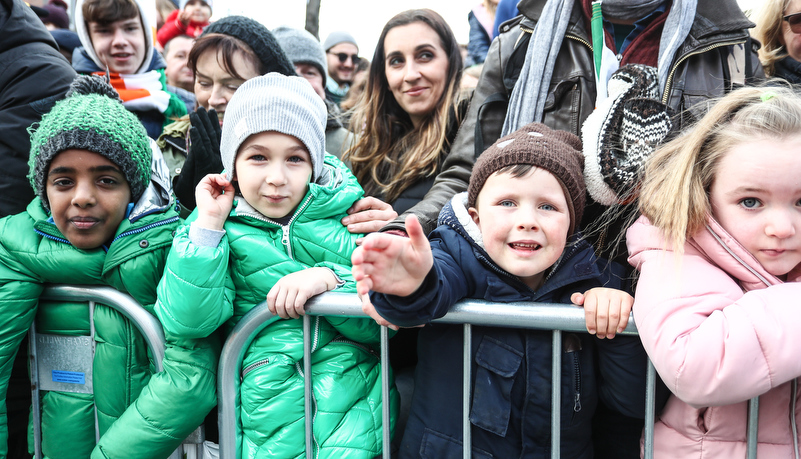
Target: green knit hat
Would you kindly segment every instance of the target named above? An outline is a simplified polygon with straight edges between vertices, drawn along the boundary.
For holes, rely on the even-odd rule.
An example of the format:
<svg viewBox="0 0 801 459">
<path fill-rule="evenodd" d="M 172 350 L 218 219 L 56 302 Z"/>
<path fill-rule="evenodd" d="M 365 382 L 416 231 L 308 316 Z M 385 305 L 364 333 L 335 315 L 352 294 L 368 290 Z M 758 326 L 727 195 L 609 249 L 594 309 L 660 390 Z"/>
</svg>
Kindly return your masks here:
<svg viewBox="0 0 801 459">
<path fill-rule="evenodd" d="M 84 75 L 79 75 L 72 83 L 65 99 L 56 103 L 53 109 L 42 117 L 42 121 L 28 130 L 32 133 L 28 178 L 35 192 L 41 199 L 43 206 L 49 210 L 45 182 L 50 163 L 57 154 L 68 149 L 88 150 L 106 157 L 120 168 L 130 186 L 133 203 L 139 199 L 150 182 L 152 153 L 146 131 L 135 115 L 123 106 L 115 90 L 101 78 Z"/>
</svg>

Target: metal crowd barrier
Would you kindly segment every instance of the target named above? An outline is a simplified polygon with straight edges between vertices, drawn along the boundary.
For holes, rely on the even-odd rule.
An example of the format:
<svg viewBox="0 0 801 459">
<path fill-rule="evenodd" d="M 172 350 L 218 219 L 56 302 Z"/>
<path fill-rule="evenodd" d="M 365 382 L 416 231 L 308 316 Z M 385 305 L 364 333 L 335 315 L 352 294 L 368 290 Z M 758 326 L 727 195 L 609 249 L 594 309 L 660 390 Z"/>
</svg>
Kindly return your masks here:
<svg viewBox="0 0 801 459">
<path fill-rule="evenodd" d="M 162 362 L 165 354 L 165 339 L 162 327 L 159 321 L 130 296 L 109 287 L 98 286 L 52 285 L 46 287 L 39 300 L 85 302 L 89 304 L 90 322 L 90 336 L 73 336 L 37 334 L 34 320 L 29 333 L 30 366 L 32 394 L 32 409 L 35 459 L 43 458 L 41 447 L 41 413 L 40 390 L 55 390 L 64 392 L 83 393 L 93 393 L 91 367 L 94 354 L 94 324 L 93 317 L 95 304 L 99 303 L 114 309 L 122 314 L 135 325 L 144 338 L 154 358 L 157 373 L 163 370 Z M 168 459 L 182 459 L 185 452 L 193 451 L 197 457 L 201 457 L 203 438 L 203 430 L 202 425 L 174 452 L 170 455 Z M 99 441 L 99 432 L 96 409 L 95 407 L 95 431 Z M 40 374 L 50 370 L 51 378 L 40 378 Z"/>
<path fill-rule="evenodd" d="M 494 303 L 481 300 L 462 300 L 453 307 L 447 315 L 434 322 L 464 325 L 463 425 L 463 458 L 471 458 L 471 425 L 469 419 L 471 393 L 471 326 L 475 325 L 553 330 L 552 383 L 552 407 L 560 406 L 562 332 L 586 332 L 584 313 L 582 309 L 571 305 L 525 302 L 513 303 Z M 224 344 L 218 370 L 218 421 L 221 459 L 238 459 L 236 433 L 239 423 L 238 414 L 241 362 L 250 343 L 268 324 L 272 316 L 265 302 L 256 306 L 239 321 Z M 311 374 L 310 315 L 364 317 L 361 307 L 361 302 L 355 294 L 326 293 L 310 299 L 303 319 L 304 345 L 304 374 Z M 646 402 L 644 440 L 644 458 L 653 459 L 653 442 L 655 415 L 655 394 L 656 372 L 649 360 L 646 378 Z M 748 459 L 756 459 L 758 398 L 754 398 L 749 403 L 747 440 Z M 389 400 L 389 364 L 387 327 L 381 327 L 382 400 Z M 313 458 L 311 402 L 312 398 L 311 378 L 305 378 L 306 458 Z M 551 458 L 560 459 L 560 409 L 551 412 Z M 390 459 L 389 404 L 383 403 L 383 459 Z M 627 327 L 621 335 L 638 335 L 634 321 L 631 317 Z"/>
</svg>

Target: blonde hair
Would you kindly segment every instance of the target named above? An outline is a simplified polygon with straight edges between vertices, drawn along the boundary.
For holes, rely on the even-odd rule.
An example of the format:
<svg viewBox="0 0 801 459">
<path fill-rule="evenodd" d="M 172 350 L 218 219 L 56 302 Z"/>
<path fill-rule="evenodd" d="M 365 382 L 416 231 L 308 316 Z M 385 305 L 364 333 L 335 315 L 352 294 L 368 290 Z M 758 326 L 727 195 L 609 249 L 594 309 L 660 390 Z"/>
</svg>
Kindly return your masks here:
<svg viewBox="0 0 801 459">
<path fill-rule="evenodd" d="M 350 162 L 352 171 L 368 195 L 379 195 L 391 203 L 405 190 L 423 177 L 428 177 L 437 173 L 445 151 L 449 148 L 447 137 L 452 123 L 457 122 L 454 107 L 458 98 L 463 63 L 458 44 L 449 26 L 439 14 L 429 9 L 417 9 L 399 13 L 386 24 L 379 38 L 370 68 L 366 87 L 354 111 L 350 127 L 359 134 L 358 142 L 344 154 L 343 159 Z M 434 109 L 418 127 L 414 127 L 409 116 L 394 99 L 388 86 L 385 67 L 386 58 L 384 47 L 385 37 L 392 28 L 417 22 L 423 22 L 437 33 L 448 60 L 447 86 Z"/>
<path fill-rule="evenodd" d="M 788 87 L 749 87 L 736 90 L 720 99 L 699 122 L 684 134 L 659 148 L 645 165 L 644 178 L 639 200 L 639 209 L 665 236 L 677 254 L 682 253 L 685 241 L 704 227 L 711 212 L 708 191 L 713 182 L 720 159 L 733 148 L 739 145 L 765 139 L 780 141 L 801 135 L 801 97 Z"/>
<path fill-rule="evenodd" d="M 772 76 L 775 71 L 775 63 L 788 55 L 784 46 L 781 42 L 783 25 L 783 18 L 785 11 L 789 4 L 790 0 L 763 0 L 761 7 L 755 14 L 754 20 L 757 25 L 752 32 L 752 36 L 758 40 L 762 45 L 758 52 L 760 60 L 767 76 Z"/>
</svg>

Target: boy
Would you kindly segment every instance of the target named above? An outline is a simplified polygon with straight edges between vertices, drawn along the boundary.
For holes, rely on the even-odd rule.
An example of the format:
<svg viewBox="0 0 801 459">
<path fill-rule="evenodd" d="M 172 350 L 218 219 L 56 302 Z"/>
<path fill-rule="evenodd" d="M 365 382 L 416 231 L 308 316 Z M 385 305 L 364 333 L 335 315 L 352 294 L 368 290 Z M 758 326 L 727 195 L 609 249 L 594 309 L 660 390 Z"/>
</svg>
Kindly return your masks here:
<svg viewBox="0 0 801 459">
<path fill-rule="evenodd" d="M 578 137 L 534 122 L 495 143 L 477 160 L 467 193 L 457 194 L 440 215 L 440 226 L 432 233 L 430 246 L 416 217 L 406 221 L 409 238 L 377 233 L 367 236 L 353 256 L 353 272 L 361 295 L 373 290 L 369 298 L 382 320 L 404 326 L 422 325 L 445 315 L 451 306 L 464 297 L 500 302 L 528 301 L 585 304 L 588 330 L 599 338 L 612 337 L 625 327 L 633 299 L 622 290 L 621 268 L 595 258 L 592 248 L 575 232 L 584 210 L 583 158 Z M 549 457 L 550 445 L 551 332 L 475 326 L 473 330 L 473 395 L 470 415 L 474 454 L 490 454 L 494 457 Z M 643 405 L 645 383 L 630 375 L 630 365 L 645 364 L 637 339 L 597 340 L 588 335 L 565 334 L 563 341 L 562 426 L 561 453 L 564 458 L 592 458 L 591 421 L 599 395 L 616 408 L 633 412 Z M 414 457 L 424 450 L 432 457 L 456 457 L 461 454 L 461 362 L 463 328 L 449 325 L 432 325 L 421 329 L 411 413 L 401 445 L 400 457 Z M 597 376 L 593 354 L 597 345 L 600 363 Z"/>
<path fill-rule="evenodd" d="M 39 333 L 66 335 L 89 335 L 90 314 L 85 304 L 37 301 L 46 283 L 105 285 L 130 294 L 152 314 L 157 282 L 161 275 L 178 218 L 168 190 L 166 171 L 155 171 L 151 182 L 152 153 L 146 133 L 136 117 L 123 107 L 112 88 L 97 77 L 78 76 L 66 98 L 45 115 L 32 136 L 28 178 L 37 195 L 24 212 L 0 220 L 0 311 L 0 394 L 4 401 L 10 365 L 20 341 L 35 318 Z M 219 345 L 209 340 L 177 339 L 168 335 L 163 371 L 151 376 L 149 356 L 143 338 L 123 316 L 100 304 L 94 308 L 95 352 L 92 375 L 93 395 L 49 391 L 42 398 L 42 446 L 45 457 L 166 457 L 194 430 L 216 403 L 216 358 Z M 5 456 L 6 420 L 4 415 L 0 427 L 0 456 Z M 96 419 L 100 437 L 96 446 Z"/>
<path fill-rule="evenodd" d="M 186 35 L 192 38 L 196 38 L 200 36 L 204 28 L 209 25 L 209 20 L 212 13 L 212 0 L 181 0 L 180 5 L 180 9 L 173 11 L 165 20 L 165 24 L 157 31 L 157 41 L 162 50 L 170 40 L 180 35 Z"/>
<path fill-rule="evenodd" d="M 83 47 L 74 49 L 73 66 L 78 73 L 102 75 L 109 71 L 112 84 L 126 107 L 136 115 L 145 127 L 149 136 L 154 139 L 158 138 L 164 126 L 186 114 L 186 106 L 178 96 L 167 91 L 164 71 L 166 64 L 153 46 L 152 29 L 138 0 L 77 0 L 75 26 Z"/>
<path fill-rule="evenodd" d="M 349 170 L 336 158 L 325 153 L 326 106 L 304 78 L 273 73 L 247 80 L 234 94 L 227 107 L 220 148 L 225 174 L 207 174 L 196 190 L 197 207 L 176 236 L 159 289 L 157 313 L 171 333 L 188 337 L 206 337 L 227 321 L 229 330 L 245 313 L 266 299 L 272 312 L 285 319 L 302 316 L 307 298 L 331 290 L 355 292 L 348 261 L 360 235 L 351 235 L 339 221 L 350 206 L 364 194 Z M 379 327 L 367 319 L 316 316 L 313 320 L 313 388 L 315 396 L 314 437 L 320 457 L 371 458 L 381 453 L 380 363 L 369 347 L 379 341 Z M 301 320 L 277 320 L 268 325 L 245 352 L 242 375 L 224 375 L 240 378 L 241 457 L 301 457 L 304 453 L 303 378 L 300 362 L 303 356 Z M 397 393 L 393 391 L 393 419 L 398 405 Z"/>
</svg>

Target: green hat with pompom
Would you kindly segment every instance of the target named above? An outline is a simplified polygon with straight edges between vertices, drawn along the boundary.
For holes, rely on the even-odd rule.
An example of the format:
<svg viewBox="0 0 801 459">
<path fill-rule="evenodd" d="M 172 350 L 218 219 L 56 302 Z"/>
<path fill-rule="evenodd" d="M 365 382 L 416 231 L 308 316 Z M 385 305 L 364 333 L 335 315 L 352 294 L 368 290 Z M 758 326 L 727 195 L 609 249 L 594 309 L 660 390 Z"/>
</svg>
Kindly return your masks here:
<svg viewBox="0 0 801 459">
<path fill-rule="evenodd" d="M 28 178 L 35 192 L 41 199 L 43 206 L 49 210 L 45 182 L 50 163 L 57 154 L 68 149 L 87 150 L 104 156 L 120 168 L 130 187 L 133 203 L 140 198 L 150 182 L 152 153 L 146 131 L 136 116 L 124 107 L 115 90 L 99 76 L 79 75 L 72 83 L 65 99 L 58 102 L 49 113 L 45 114 L 39 124 L 31 127 L 31 145 Z"/>
</svg>

